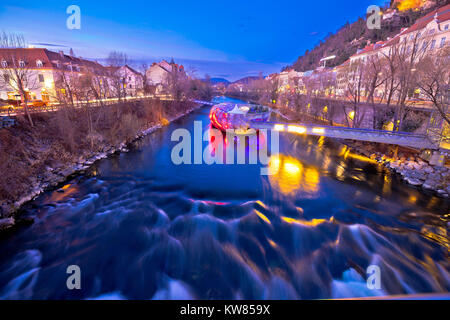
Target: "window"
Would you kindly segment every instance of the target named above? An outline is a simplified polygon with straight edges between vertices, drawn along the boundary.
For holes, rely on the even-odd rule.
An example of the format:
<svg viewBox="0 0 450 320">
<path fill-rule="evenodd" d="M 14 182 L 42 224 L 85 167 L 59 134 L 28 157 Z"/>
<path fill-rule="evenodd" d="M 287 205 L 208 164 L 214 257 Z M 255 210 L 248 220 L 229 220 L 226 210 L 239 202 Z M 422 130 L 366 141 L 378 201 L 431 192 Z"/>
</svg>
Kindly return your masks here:
<svg viewBox="0 0 450 320">
<path fill-rule="evenodd" d="M 8 65 L 7 61 L 3 60 L 2 63 L 1 62 L 3 68 L 6 68 Z"/>
<path fill-rule="evenodd" d="M 9 83 L 10 82 L 10 78 L 8 74 L 4 74 L 3 77 L 4 77 L 4 81 L 5 83 Z"/>
<path fill-rule="evenodd" d="M 435 31 L 435 29 L 431 29 L 431 31 L 430 29 L 428 33 L 430 34 L 430 35 L 434 33 Z"/>
<path fill-rule="evenodd" d="M 25 61 L 21 60 L 19 62 L 19 66 L 22 68 L 26 67 L 25 66 Z"/>
<path fill-rule="evenodd" d="M 40 83 L 43 83 L 44 81 L 44 76 L 41 74 L 39 74 L 38 77 Z"/>
<path fill-rule="evenodd" d="M 445 45 L 446 41 L 446 37 L 444 37 L 441 39 L 440 46 L 441 48 Z"/>
<path fill-rule="evenodd" d="M 433 50 L 434 49 L 436 44 L 436 40 L 432 40 L 430 48 L 430 50 Z"/>
<path fill-rule="evenodd" d="M 448 30 L 449 28 L 449 24 L 446 24 L 444 28 L 444 30 Z"/>
<path fill-rule="evenodd" d="M 425 50 L 428 44 L 428 42 L 426 41 L 424 41 L 421 49 L 423 52 Z"/>
<path fill-rule="evenodd" d="M 37 60 L 36 62 L 36 66 L 39 68 L 43 67 L 43 62 L 41 60 Z"/>
</svg>

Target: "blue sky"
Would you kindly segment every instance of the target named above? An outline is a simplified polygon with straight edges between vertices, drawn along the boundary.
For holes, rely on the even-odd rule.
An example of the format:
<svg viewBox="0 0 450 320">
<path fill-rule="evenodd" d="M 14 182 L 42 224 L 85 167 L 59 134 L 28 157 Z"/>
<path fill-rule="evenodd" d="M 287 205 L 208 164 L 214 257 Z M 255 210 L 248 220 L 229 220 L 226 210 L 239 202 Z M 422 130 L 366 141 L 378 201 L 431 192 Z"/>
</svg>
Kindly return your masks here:
<svg viewBox="0 0 450 320">
<path fill-rule="evenodd" d="M 0 31 L 22 33 L 29 43 L 46 45 L 50 49 L 57 50 L 62 49 L 68 52 L 71 47 L 77 56 L 98 59 L 104 58 L 110 51 L 115 50 L 126 52 L 130 58 L 140 61 L 144 60 L 151 62 L 169 56 L 183 63 L 189 69 L 196 70 L 199 77 L 207 73 L 214 77 L 223 77 L 233 80 L 246 76 L 278 72 L 283 66 L 293 63 L 306 49 L 310 49 L 330 32 L 334 32 L 347 21 L 351 22 L 364 15 L 368 6 L 374 4 L 381 5 L 386 2 L 382 0 L 370 0 L 338 1 L 334 0 L 296 1 L 289 0 L 279 1 L 254 0 L 203 1 L 170 1 L 148 0 L 119 1 L 55 0 L 51 1 L 3 0 L 0 6 Z M 66 28 L 66 8 L 71 4 L 79 5 L 82 15 L 81 30 L 70 30 Z"/>
</svg>

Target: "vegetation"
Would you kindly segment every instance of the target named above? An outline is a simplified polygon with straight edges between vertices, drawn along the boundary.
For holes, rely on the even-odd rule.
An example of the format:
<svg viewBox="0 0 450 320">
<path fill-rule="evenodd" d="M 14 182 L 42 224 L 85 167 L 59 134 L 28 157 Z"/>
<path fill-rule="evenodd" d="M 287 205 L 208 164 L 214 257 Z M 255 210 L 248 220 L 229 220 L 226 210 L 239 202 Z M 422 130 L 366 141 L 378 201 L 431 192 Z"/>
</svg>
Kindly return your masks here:
<svg viewBox="0 0 450 320">
<path fill-rule="evenodd" d="M 317 46 L 311 50 L 307 50 L 293 65 L 284 69 L 293 67 L 296 71 L 306 71 L 316 69 L 320 64 L 320 59 L 329 56 L 336 55 L 335 59 L 328 62 L 327 66 L 332 67 L 340 65 L 346 61 L 360 49 L 371 43 L 375 43 L 379 41 L 385 41 L 388 37 L 392 37 L 400 32 L 402 28 L 410 27 L 416 20 L 432 11 L 436 7 L 432 7 L 425 10 L 409 10 L 403 11 L 391 19 L 383 20 L 381 29 L 369 30 L 366 25 L 366 19 L 361 17 L 353 23 L 348 22 L 335 33 L 330 33 L 322 40 L 320 40 Z M 438 6 L 445 4 L 445 0 L 437 1 Z"/>
<path fill-rule="evenodd" d="M 81 108 L 67 105 L 54 112 L 37 113 L 33 114 L 34 125 L 33 126 L 22 116 L 18 117 L 18 126 L 0 130 L 0 184 L 0 217 L 2 206 L 15 201 L 35 188 L 43 175 L 49 168 L 56 171 L 61 170 L 77 163 L 80 158 L 104 151 L 125 141 L 131 141 L 143 130 L 158 124 L 164 124 L 169 119 L 186 112 L 195 106 L 190 102 L 163 101 L 155 99 L 147 99 L 131 102 L 122 102 L 114 105 L 94 107 L 88 106 Z M 117 110 L 120 110 L 120 118 L 117 119 Z"/>
</svg>

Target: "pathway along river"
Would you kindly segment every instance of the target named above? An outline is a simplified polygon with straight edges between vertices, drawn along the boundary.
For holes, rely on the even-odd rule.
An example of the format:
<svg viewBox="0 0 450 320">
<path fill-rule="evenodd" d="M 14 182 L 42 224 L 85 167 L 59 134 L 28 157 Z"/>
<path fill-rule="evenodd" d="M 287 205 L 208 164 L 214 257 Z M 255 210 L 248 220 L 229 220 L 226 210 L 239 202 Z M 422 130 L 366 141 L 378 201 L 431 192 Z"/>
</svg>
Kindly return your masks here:
<svg viewBox="0 0 450 320">
<path fill-rule="evenodd" d="M 349 152 L 341 144 L 324 138 L 281 135 L 279 157 L 275 158 L 276 168 L 272 176 L 260 176 L 261 165 L 173 165 L 170 156 L 174 143 L 170 138 L 174 128 L 185 128 L 193 131 L 194 121 L 203 121 L 204 131 L 209 129 L 209 107 L 205 107 L 140 140 L 131 151 L 99 162 L 86 175 L 75 178 L 60 190 L 46 193 L 29 205 L 24 214 L 35 217 L 35 223 L 5 236 L 0 240 L 0 299 L 83 299 L 87 298 L 162 299 L 278 299 L 331 298 L 439 292 L 450 292 L 450 271 L 448 223 L 449 203 L 405 185 L 396 177 L 377 164 Z M 81 270 L 81 290 L 67 290 L 68 265 L 78 265 Z M 381 289 L 369 289 L 366 283 L 369 276 L 366 272 L 370 265 L 379 266 L 381 273 Z"/>
</svg>

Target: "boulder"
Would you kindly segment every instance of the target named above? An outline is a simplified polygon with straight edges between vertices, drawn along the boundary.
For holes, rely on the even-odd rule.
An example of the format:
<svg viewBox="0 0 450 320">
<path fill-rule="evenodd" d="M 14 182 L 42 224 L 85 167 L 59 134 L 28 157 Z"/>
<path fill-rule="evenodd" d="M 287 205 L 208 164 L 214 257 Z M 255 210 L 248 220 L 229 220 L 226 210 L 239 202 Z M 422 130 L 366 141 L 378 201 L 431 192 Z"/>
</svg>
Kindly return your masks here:
<svg viewBox="0 0 450 320">
<path fill-rule="evenodd" d="M 433 173 L 434 171 L 434 170 L 431 166 L 427 166 L 423 168 L 423 171 L 429 174 L 429 173 Z"/>
<path fill-rule="evenodd" d="M 426 189 L 430 190 L 434 190 L 436 186 L 436 182 L 433 180 L 426 180 L 422 185 L 423 188 Z"/>
<path fill-rule="evenodd" d="M 412 178 L 406 178 L 405 180 L 410 184 L 416 186 L 422 185 L 422 182 L 420 180 Z"/>
<path fill-rule="evenodd" d="M 415 162 L 412 164 L 415 170 L 421 170 L 422 169 L 422 165 L 416 162 Z"/>
<path fill-rule="evenodd" d="M 3 218 L 5 219 L 0 219 L 0 231 L 5 230 L 12 227 L 15 223 L 15 220 L 12 218 Z"/>
</svg>

